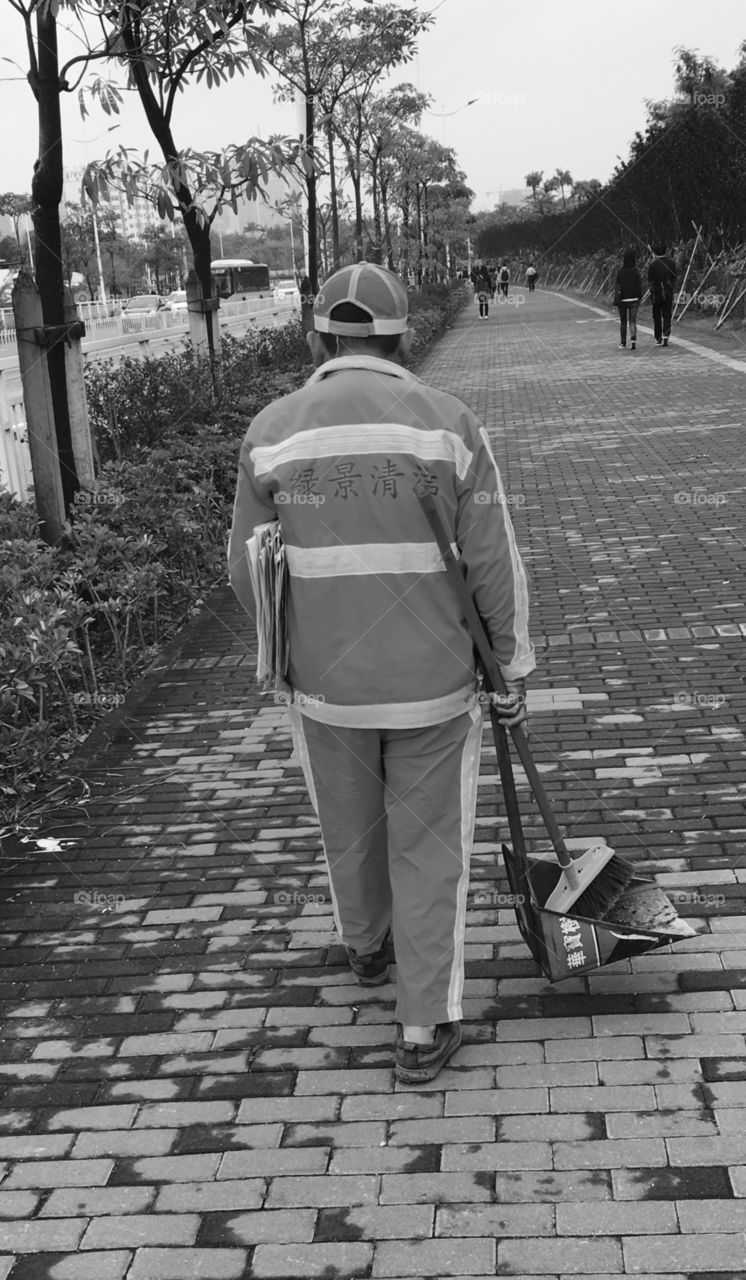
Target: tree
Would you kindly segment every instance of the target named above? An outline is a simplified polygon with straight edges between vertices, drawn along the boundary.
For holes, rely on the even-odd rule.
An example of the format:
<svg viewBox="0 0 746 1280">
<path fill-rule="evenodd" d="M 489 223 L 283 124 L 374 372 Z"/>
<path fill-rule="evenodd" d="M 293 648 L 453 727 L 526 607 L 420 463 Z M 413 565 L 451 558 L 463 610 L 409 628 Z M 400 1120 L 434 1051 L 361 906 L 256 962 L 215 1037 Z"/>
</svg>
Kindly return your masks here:
<svg viewBox="0 0 746 1280">
<path fill-rule="evenodd" d="M 21 236 L 20 225 L 21 218 L 31 212 L 31 198 L 27 195 L 22 195 L 11 192 L 0 194 L 0 215 L 8 216 L 12 218 L 19 260 L 23 261 L 25 257 L 25 251 Z"/>
<path fill-rule="evenodd" d="M 210 227 L 225 204 L 237 211 L 239 194 L 256 196 L 271 169 L 280 169 L 292 159 L 293 149 L 283 138 L 264 142 L 256 137 L 213 153 L 179 148 L 175 138 L 175 108 L 178 97 L 192 81 L 203 81 L 210 89 L 251 68 L 260 75 L 265 69 L 258 54 L 258 29 L 252 20 L 255 13 L 266 18 L 278 10 L 277 0 L 250 0 L 176 4 L 171 0 L 89 0 L 104 32 L 101 48 L 105 56 L 118 60 L 127 72 L 128 86 L 137 93 L 164 162 L 157 165 L 123 147 L 99 166 L 89 166 L 84 182 L 86 193 L 95 202 L 117 180 L 131 201 L 142 193 L 154 202 L 162 218 L 173 221 L 178 209 L 192 250 L 194 265 L 205 299 L 212 298 Z M 122 94 L 111 81 L 99 78 L 90 89 L 105 113 L 117 113 Z M 215 313 L 207 310 L 208 345 L 213 353 Z"/>
<path fill-rule="evenodd" d="M 560 191 L 563 209 L 567 208 L 566 207 L 565 187 L 572 187 L 573 181 L 572 176 L 569 171 L 557 168 L 554 176 L 556 184 Z"/>
<path fill-rule="evenodd" d="M 420 93 L 413 84 L 404 83 L 380 95 L 372 95 L 367 103 L 363 105 L 362 118 L 368 132 L 362 148 L 369 164 L 370 190 L 372 195 L 374 231 L 373 244 L 373 260 L 381 263 L 384 249 L 390 242 L 389 203 L 390 173 L 383 165 L 384 158 L 395 153 L 400 127 L 405 123 L 419 124 L 422 114 L 430 100 L 429 95 Z"/>
<path fill-rule="evenodd" d="M 59 328 L 47 347 L 47 359 L 64 506 L 66 515 L 79 486 L 73 452 L 67 394 L 64 341 L 61 335 L 64 322 L 64 285 L 60 217 L 63 188 L 63 156 L 60 97 L 68 87 L 66 77 L 67 67 L 59 68 L 57 14 L 60 7 L 74 9 L 76 5 L 69 0 L 7 0 L 24 22 L 28 58 L 28 81 L 37 104 L 38 138 L 38 155 L 34 164 L 31 191 L 31 211 L 35 234 L 35 269 L 45 328 Z"/>
<path fill-rule="evenodd" d="M 537 192 L 543 180 L 543 171 L 532 171 L 525 176 L 526 186 L 530 188 L 531 194 L 529 199 L 533 201 L 535 207 L 538 207 L 538 199 Z"/>
<path fill-rule="evenodd" d="M 330 206 L 327 216 L 332 236 L 332 268 L 340 263 L 339 202 L 334 140 L 336 135 L 343 144 L 355 198 L 357 255 L 359 261 L 363 254 L 361 157 L 365 128 L 361 114 L 377 81 L 387 69 L 413 58 L 417 36 L 430 22 L 429 16 L 401 9 L 395 3 L 365 3 L 362 8 L 352 0 L 278 0 L 278 10 L 290 20 L 274 28 L 264 27 L 266 58 L 286 83 L 285 97 L 299 95 L 305 103 L 305 146 L 302 158 L 308 205 L 309 276 L 314 292 L 317 287 L 318 200 L 317 191 L 321 159 L 316 133 L 324 131 L 330 188 Z"/>
</svg>

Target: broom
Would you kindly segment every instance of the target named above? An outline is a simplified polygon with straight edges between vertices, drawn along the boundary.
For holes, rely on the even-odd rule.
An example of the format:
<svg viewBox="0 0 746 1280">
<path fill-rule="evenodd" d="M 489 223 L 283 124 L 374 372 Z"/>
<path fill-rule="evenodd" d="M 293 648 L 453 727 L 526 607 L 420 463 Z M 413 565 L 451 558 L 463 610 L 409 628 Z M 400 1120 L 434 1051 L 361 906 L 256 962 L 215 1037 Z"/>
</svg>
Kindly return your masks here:
<svg viewBox="0 0 746 1280">
<path fill-rule="evenodd" d="M 561 868 L 560 878 L 544 904 L 545 909 L 562 914 L 574 914 L 602 920 L 625 891 L 636 873 L 634 867 L 602 841 L 576 856 L 570 853 L 552 811 L 527 742 L 520 726 L 512 726 L 510 732 Z M 493 654 L 484 625 L 465 582 L 451 547 L 449 537 L 433 499 L 427 495 L 418 497 L 436 540 L 450 581 L 457 595 L 478 654 L 486 691 L 507 697 L 507 688 Z"/>
</svg>

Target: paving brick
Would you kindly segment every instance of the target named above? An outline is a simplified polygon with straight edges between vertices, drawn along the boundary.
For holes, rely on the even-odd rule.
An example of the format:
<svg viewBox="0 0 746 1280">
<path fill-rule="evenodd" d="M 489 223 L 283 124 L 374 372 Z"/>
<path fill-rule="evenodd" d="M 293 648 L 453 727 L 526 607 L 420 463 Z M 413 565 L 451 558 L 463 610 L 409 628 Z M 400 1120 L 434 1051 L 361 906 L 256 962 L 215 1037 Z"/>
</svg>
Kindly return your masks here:
<svg viewBox="0 0 746 1280">
<path fill-rule="evenodd" d="M 676 1206 L 680 1232 L 701 1234 L 716 1233 L 746 1232 L 746 1200 L 728 1198 L 723 1200 L 711 1199 L 700 1202 L 692 1199 L 677 1201 Z"/>
<path fill-rule="evenodd" d="M 375 1203 L 378 1197 L 379 1181 L 378 1176 L 288 1176 L 272 1178 L 264 1208 L 348 1205 Z"/>
<path fill-rule="evenodd" d="M 596 1280 L 602 1272 L 613 1275 L 623 1272 L 624 1268 L 621 1246 L 618 1240 L 606 1237 L 594 1237 L 590 1239 L 571 1238 L 551 1240 L 537 1239 L 532 1241 L 515 1239 L 499 1240 L 497 1247 L 497 1274 L 526 1276 L 562 1273 L 568 1275 L 590 1275 Z"/>
<path fill-rule="evenodd" d="M 606 1038 L 602 1040 L 582 1039 L 559 1040 L 545 1043 L 546 1059 L 548 1063 L 573 1062 L 589 1060 L 624 1059 L 645 1059 L 645 1043 L 640 1035 L 625 1035 Z"/>
<path fill-rule="evenodd" d="M 495 1115 L 549 1112 L 549 1094 L 547 1089 L 508 1089 L 461 1091 L 448 1091 L 445 1095 L 445 1116 L 477 1115 L 486 1114 Z"/>
<path fill-rule="evenodd" d="M 734 1184 L 732 1189 L 733 1172 L 724 1167 L 706 1166 L 683 1168 L 648 1168 L 614 1169 L 611 1173 L 615 1200 L 680 1200 L 686 1198 L 701 1200 L 726 1198 L 739 1193 Z"/>
<path fill-rule="evenodd" d="M 336 1120 L 340 1110 L 340 1101 L 338 1097 L 332 1095 L 315 1097 L 307 1096 L 301 1098 L 289 1097 L 276 1098 L 266 1097 L 241 1100 L 236 1118 L 237 1125 L 278 1120 L 289 1122 L 294 1121 L 322 1122 Z M 356 1099 L 349 1101 L 360 1101 Z"/>
<path fill-rule="evenodd" d="M 39 1217 L 97 1217 L 103 1215 L 118 1216 L 125 1214 L 143 1214 L 152 1206 L 156 1192 L 154 1187 L 121 1186 L 92 1189 L 55 1189 L 45 1203 Z"/>
<path fill-rule="evenodd" d="M 589 1141 L 578 1143 L 567 1143 L 559 1142 L 554 1145 L 554 1168 L 561 1169 L 599 1168 L 603 1169 L 666 1166 L 667 1160 L 665 1140 L 658 1138 L 645 1139 L 623 1139 L 603 1141 Z"/>
<path fill-rule="evenodd" d="M 572 1204 L 558 1204 L 556 1210 L 556 1229 L 559 1236 L 614 1236 L 642 1234 L 665 1234 L 674 1233 L 679 1229 L 675 1204 L 658 1201 L 643 1203 L 636 1201 L 616 1202 L 580 1201 Z"/>
<path fill-rule="evenodd" d="M 269 1277 L 289 1278 L 297 1277 L 301 1280 L 310 1280 L 314 1277 L 345 1276 L 345 1280 L 368 1275 L 373 1256 L 373 1244 L 353 1243 L 288 1244 L 260 1244 L 255 1250 L 252 1263 L 252 1275 L 258 1278 Z"/>
<path fill-rule="evenodd" d="M 0 1159 L 16 1160 L 47 1159 L 60 1159 L 69 1153 L 75 1139 L 73 1134 L 48 1135 L 44 1134 L 25 1134 L 0 1138 Z"/>
<path fill-rule="evenodd" d="M 442 1095 L 407 1092 L 398 1094 L 362 1095 L 343 1098 L 341 1109 L 341 1118 L 346 1121 L 359 1120 L 392 1119 L 410 1119 L 443 1116 L 444 1103 Z"/>
<path fill-rule="evenodd" d="M 236 1111 L 235 1103 L 227 1101 L 203 1102 L 160 1102 L 144 1104 L 139 1110 L 135 1124 L 136 1128 L 146 1127 L 159 1128 L 178 1128 L 190 1125 L 228 1123 L 234 1119 Z"/>
<path fill-rule="evenodd" d="M 121 1162 L 117 1171 L 121 1176 L 122 1184 L 132 1182 L 194 1182 L 210 1179 L 216 1175 L 222 1157 L 219 1153 L 209 1154 L 158 1157 L 146 1157 L 128 1162 Z"/>
<path fill-rule="evenodd" d="M 396 1242 L 381 1242 L 376 1248 L 372 1276 L 391 1277 L 402 1275 L 443 1277 L 482 1274 L 495 1274 L 495 1242 L 491 1240 L 471 1238 L 458 1240 L 446 1239 L 425 1241 L 400 1240 Z"/>
<path fill-rule="evenodd" d="M 338 1241 L 363 1239 L 377 1241 L 388 1239 L 405 1240 L 430 1238 L 433 1233 L 434 1210 L 432 1206 L 407 1204 L 382 1206 L 368 1205 L 322 1209 L 319 1213 L 315 1237 L 317 1241 L 328 1240 Z"/>
<path fill-rule="evenodd" d="M 200 1240 L 203 1245 L 218 1245 L 239 1244 L 252 1245 L 262 1243 L 311 1243 L 314 1239 L 317 1216 L 316 1209 L 278 1209 L 270 1211 L 255 1211 L 247 1213 L 212 1213 L 203 1218 L 200 1233 Z M 340 1236 L 334 1236 L 334 1240 L 340 1240 Z"/>
<path fill-rule="evenodd" d="M 390 1125 L 388 1140 L 390 1145 L 403 1145 L 437 1143 L 493 1142 L 495 1135 L 495 1120 L 490 1116 L 460 1116 L 446 1119 L 431 1118 L 420 1120 L 393 1120 Z"/>
<path fill-rule="evenodd" d="M 493 1175 L 477 1171 L 473 1173 L 438 1173 L 386 1174 L 382 1175 L 379 1202 L 383 1204 L 449 1204 L 465 1202 L 483 1202 L 492 1200 L 492 1189 Z"/>
<path fill-rule="evenodd" d="M 130 1127 L 137 1112 L 136 1105 L 111 1105 L 99 1107 L 87 1107 L 55 1112 L 47 1115 L 45 1126 L 49 1131 L 76 1131 L 81 1129 L 102 1130 L 126 1129 Z"/>
<path fill-rule="evenodd" d="M 13 1272 L 13 1280 L 55 1280 L 123 1280 L 131 1262 L 132 1252 L 123 1250 L 113 1250 L 104 1252 L 36 1254 L 19 1260 Z M 4 1271 L 0 1259 L 0 1277 L 5 1280 L 10 1271 Z"/>
<path fill-rule="evenodd" d="M 501 1237 L 528 1237 L 555 1236 L 555 1210 L 550 1204 L 510 1204 L 502 1203 L 493 1205 L 446 1205 L 438 1208 L 436 1220 L 436 1235 L 460 1237 L 478 1236 Z M 594 1215 L 598 1202 L 593 1202 Z"/>
<path fill-rule="evenodd" d="M 180 1245 L 189 1246 L 194 1244 L 200 1224 L 200 1218 L 197 1214 L 173 1213 L 149 1215 L 138 1214 L 98 1217 L 90 1223 L 80 1244 L 80 1249 L 131 1248 L 135 1249 L 151 1245 Z"/>
<path fill-rule="evenodd" d="M 196 1212 L 206 1214 L 211 1212 L 253 1210 L 259 1209 L 263 1202 L 266 1190 L 266 1180 L 245 1178 L 239 1181 L 206 1182 L 184 1182 L 158 1188 L 154 1211 L 161 1213 Z"/>
<path fill-rule="evenodd" d="M 178 1053 L 194 1053 L 207 1051 L 211 1046 L 213 1037 L 210 1031 L 195 1032 L 180 1034 L 175 1033 L 155 1035 L 143 1035 L 126 1037 L 122 1042 L 118 1055 L 122 1057 L 153 1055 L 168 1055 Z"/>
<path fill-rule="evenodd" d="M 713 1273 L 742 1268 L 744 1259 L 744 1241 L 742 1235 L 713 1233 L 698 1236 L 673 1234 L 640 1238 L 625 1236 L 621 1239 L 625 1268 L 633 1272 L 648 1271 L 652 1269 L 681 1271 L 687 1273 L 707 1272 Z"/>
<path fill-rule="evenodd" d="M 115 1157 L 138 1156 L 155 1156 L 169 1154 L 178 1140 L 178 1133 L 173 1130 L 127 1130 L 110 1133 L 96 1131 L 83 1133 L 76 1139 L 71 1154 L 73 1158 L 93 1157 L 107 1155 Z"/>
<path fill-rule="evenodd" d="M 343 1096 L 351 1094 L 366 1094 L 380 1092 L 390 1093 L 393 1082 L 393 1069 L 372 1069 L 368 1070 L 336 1071 L 332 1070 L 318 1071 L 299 1071 L 295 1088 L 296 1097 L 308 1094 L 315 1095 L 337 1094 Z"/>
<path fill-rule="evenodd" d="M 258 1149 L 239 1151 L 230 1151 L 223 1155 L 217 1174 L 217 1180 L 231 1180 L 243 1177 L 273 1177 L 286 1174 L 291 1175 L 324 1173 L 329 1165 L 329 1147 L 309 1146 L 307 1147 L 289 1147 L 278 1149 Z"/>
<path fill-rule="evenodd" d="M 606 1117 L 606 1132 L 610 1139 L 681 1136 L 717 1136 L 719 1130 L 715 1120 L 711 1114 L 703 1111 L 688 1110 L 678 1111 L 673 1110 L 646 1113 L 624 1112 L 611 1112 Z"/>
<path fill-rule="evenodd" d="M 0 1191 L 0 1219 L 21 1219 L 32 1216 L 35 1212 L 40 1198 L 30 1191 Z"/>
<path fill-rule="evenodd" d="M 2 1185 L 4 1191 L 20 1188 L 69 1187 L 84 1186 L 98 1187 L 106 1185 L 113 1167 L 113 1160 L 69 1160 L 24 1162 L 15 1165 Z"/>
<path fill-rule="evenodd" d="M 670 1164 L 675 1167 L 682 1165 L 690 1166 L 703 1165 L 738 1165 L 746 1162 L 746 1134 L 732 1136 L 705 1137 L 691 1138 L 670 1138 L 666 1140 Z"/>
<path fill-rule="evenodd" d="M 241 1280 L 245 1274 L 247 1251 L 243 1249 L 159 1248 L 142 1248 L 137 1250 L 126 1280 Z"/>
<path fill-rule="evenodd" d="M 286 1125 L 282 1141 L 282 1146 L 369 1147 L 375 1147 L 386 1142 L 386 1125 L 382 1120 L 378 1122 L 301 1124 Z"/>
<path fill-rule="evenodd" d="M 549 1142 L 532 1142 L 524 1141 L 517 1143 L 499 1141 L 494 1143 L 447 1144 L 442 1147 L 442 1161 L 441 1168 L 446 1171 L 521 1169 L 552 1169 L 552 1150 Z"/>
<path fill-rule="evenodd" d="M 46 1221 L 34 1220 L 12 1222 L 8 1220 L 2 1224 L 2 1246 L 4 1250 L 20 1254 L 75 1250 L 78 1246 L 87 1224 L 85 1219 L 71 1219 L 67 1221 L 50 1220 Z"/>
</svg>

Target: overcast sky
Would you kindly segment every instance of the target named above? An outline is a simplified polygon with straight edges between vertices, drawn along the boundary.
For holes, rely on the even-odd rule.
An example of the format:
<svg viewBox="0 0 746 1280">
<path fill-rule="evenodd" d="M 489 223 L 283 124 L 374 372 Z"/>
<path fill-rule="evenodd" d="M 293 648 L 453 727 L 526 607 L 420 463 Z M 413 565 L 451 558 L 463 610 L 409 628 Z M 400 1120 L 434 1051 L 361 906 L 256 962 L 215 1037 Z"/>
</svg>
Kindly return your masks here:
<svg viewBox="0 0 746 1280">
<path fill-rule="evenodd" d="M 420 9 L 437 10 L 434 28 L 421 39 L 418 59 L 395 74 L 392 83 L 409 80 L 434 97 L 433 111 L 456 114 L 424 117 L 423 129 L 453 147 L 476 195 L 475 208 L 494 206 L 500 191 L 523 186 L 525 174 L 537 168 L 548 176 L 558 167 L 569 170 L 575 179 L 607 178 L 645 119 L 645 100 L 671 96 L 673 85 L 673 49 L 679 44 L 702 51 L 730 70 L 737 62 L 739 45 L 746 37 L 744 0 L 628 0 L 623 6 L 603 0 L 420 0 Z M 258 134 L 297 132 L 294 107 L 274 105 L 271 83 L 251 75 L 215 92 L 193 87 L 179 102 L 175 124 L 177 143 L 213 149 Z M 21 74 L 6 61 L 0 62 L 0 190 L 28 191 L 37 147 L 35 104 L 27 83 L 4 78 Z M 138 103 L 130 100 L 115 133 L 106 132 L 111 121 L 96 108 L 84 126 L 74 99 L 66 99 L 64 116 L 66 168 L 100 157 L 115 144 L 154 149 Z M 23 23 L 7 1 L 0 0 L 0 49 L 24 64 Z"/>
</svg>

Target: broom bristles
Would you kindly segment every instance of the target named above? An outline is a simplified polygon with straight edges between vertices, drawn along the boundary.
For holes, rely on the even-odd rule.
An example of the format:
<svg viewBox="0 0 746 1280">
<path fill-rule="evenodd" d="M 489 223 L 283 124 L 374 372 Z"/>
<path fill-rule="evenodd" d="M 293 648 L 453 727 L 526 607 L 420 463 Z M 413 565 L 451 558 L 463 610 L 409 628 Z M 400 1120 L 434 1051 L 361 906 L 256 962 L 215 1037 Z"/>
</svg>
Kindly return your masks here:
<svg viewBox="0 0 746 1280">
<path fill-rule="evenodd" d="M 603 920 L 607 912 L 611 910 L 621 895 L 625 892 L 636 872 L 634 866 L 621 857 L 614 855 L 601 870 L 592 883 L 578 896 L 573 905 L 573 912 L 583 916 Z"/>
</svg>

